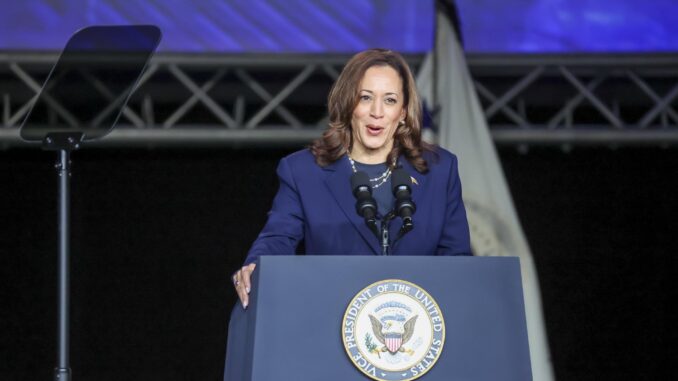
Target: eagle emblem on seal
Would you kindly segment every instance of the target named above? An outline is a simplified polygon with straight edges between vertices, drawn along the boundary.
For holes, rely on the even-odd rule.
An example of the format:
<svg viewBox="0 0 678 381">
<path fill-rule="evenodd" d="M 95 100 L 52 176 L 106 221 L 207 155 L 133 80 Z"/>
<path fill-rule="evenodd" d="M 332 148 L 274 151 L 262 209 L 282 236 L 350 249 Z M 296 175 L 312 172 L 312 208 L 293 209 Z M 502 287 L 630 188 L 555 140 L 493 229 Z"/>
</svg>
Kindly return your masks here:
<svg viewBox="0 0 678 381">
<path fill-rule="evenodd" d="M 383 352 L 388 352 L 393 355 L 399 352 L 411 352 L 402 346 L 413 337 L 417 315 L 404 322 L 400 321 L 400 319 L 384 319 L 380 320 L 372 315 L 369 315 L 373 333 L 379 342 L 383 343 L 383 346 L 380 351 Z"/>
</svg>

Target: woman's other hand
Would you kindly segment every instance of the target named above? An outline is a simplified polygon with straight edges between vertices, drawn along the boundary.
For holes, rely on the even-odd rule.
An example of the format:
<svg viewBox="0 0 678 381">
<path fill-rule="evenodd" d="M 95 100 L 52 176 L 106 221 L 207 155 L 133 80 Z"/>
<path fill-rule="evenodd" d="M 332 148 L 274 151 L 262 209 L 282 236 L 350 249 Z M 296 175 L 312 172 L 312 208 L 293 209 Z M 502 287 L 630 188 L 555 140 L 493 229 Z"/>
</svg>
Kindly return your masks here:
<svg viewBox="0 0 678 381">
<path fill-rule="evenodd" d="M 249 301 L 249 293 L 251 290 L 251 276 L 256 266 L 255 262 L 245 266 L 244 266 L 233 275 L 232 279 L 234 286 L 242 304 L 243 308 L 247 308 Z"/>
</svg>

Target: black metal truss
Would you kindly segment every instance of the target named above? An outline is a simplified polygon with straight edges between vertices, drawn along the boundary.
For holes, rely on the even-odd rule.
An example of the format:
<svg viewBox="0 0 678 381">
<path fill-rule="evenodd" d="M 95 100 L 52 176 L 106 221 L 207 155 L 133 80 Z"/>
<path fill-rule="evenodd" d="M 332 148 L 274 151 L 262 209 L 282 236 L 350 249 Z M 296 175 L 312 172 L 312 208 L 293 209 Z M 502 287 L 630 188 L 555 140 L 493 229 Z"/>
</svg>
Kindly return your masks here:
<svg viewBox="0 0 678 381">
<path fill-rule="evenodd" d="M 256 144 L 280 145 L 305 143 L 320 135 L 326 124 L 326 97 L 348 55 L 158 55 L 153 59 L 113 133 L 95 144 L 121 146 L 170 146 Z M 670 145 L 678 141 L 678 55 L 587 56 L 468 56 L 468 63 L 495 143 L 524 145 L 543 144 Z M 0 53 L 0 148 L 24 145 L 18 134 L 18 128 L 58 55 L 53 54 Z M 69 112 L 52 100 L 45 115 L 46 123 L 67 124 Z M 92 74 L 88 74 L 88 82 L 102 98 L 113 101 L 111 91 Z M 409 56 L 408 60 L 416 71 L 424 56 Z M 84 108 L 89 99 L 81 99 Z"/>
<path fill-rule="evenodd" d="M 471 57 L 469 61 L 475 85 L 496 143 L 547 144 L 665 145 L 678 143 L 678 55 L 596 55 L 572 56 L 523 56 Z"/>
</svg>

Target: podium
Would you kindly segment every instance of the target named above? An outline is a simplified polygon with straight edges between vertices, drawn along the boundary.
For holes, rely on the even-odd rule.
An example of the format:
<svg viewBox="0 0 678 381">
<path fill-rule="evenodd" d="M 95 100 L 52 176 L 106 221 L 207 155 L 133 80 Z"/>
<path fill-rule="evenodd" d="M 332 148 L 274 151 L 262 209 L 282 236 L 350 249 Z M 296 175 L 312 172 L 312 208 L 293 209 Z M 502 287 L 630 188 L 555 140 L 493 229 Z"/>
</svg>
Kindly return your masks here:
<svg viewBox="0 0 678 381">
<path fill-rule="evenodd" d="M 380 379 L 423 380 L 523 381 L 532 380 L 519 260 L 513 257 L 363 256 L 262 256 L 253 275 L 249 306 L 245 311 L 238 302 L 232 312 L 229 327 L 224 381 L 255 381 L 289 380 L 302 381 L 338 381 Z M 344 330 L 350 304 L 371 285 L 385 280 L 396 280 L 418 286 L 434 299 L 444 320 L 444 343 L 435 363 L 422 372 L 412 369 L 416 376 L 406 370 L 399 376 L 371 376 L 365 369 L 360 369 L 349 357 Z M 384 344 L 382 353 L 366 354 L 375 358 L 392 356 Z M 426 319 L 420 316 L 417 325 Z"/>
</svg>

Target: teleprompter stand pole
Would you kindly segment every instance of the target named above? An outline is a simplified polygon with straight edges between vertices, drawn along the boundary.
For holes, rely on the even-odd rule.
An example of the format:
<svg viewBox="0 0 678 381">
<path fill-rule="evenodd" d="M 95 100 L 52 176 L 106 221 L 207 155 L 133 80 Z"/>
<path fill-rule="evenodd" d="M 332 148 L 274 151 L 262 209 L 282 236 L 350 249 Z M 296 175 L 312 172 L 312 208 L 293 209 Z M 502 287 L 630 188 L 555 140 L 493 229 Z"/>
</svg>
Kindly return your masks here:
<svg viewBox="0 0 678 381">
<path fill-rule="evenodd" d="M 114 128 L 133 91 L 139 85 L 141 76 L 158 45 L 162 35 L 160 29 L 153 25 L 117 25 L 101 26 L 95 25 L 78 30 L 71 36 L 27 114 L 20 129 L 21 138 L 30 142 L 40 142 L 44 150 L 55 151 L 59 154 L 56 166 L 59 181 L 58 210 L 58 331 L 58 362 L 54 372 L 54 381 L 71 381 L 71 370 L 69 362 L 69 323 L 70 295 L 69 272 L 70 238 L 69 228 L 71 152 L 79 148 L 82 142 L 103 138 Z M 101 89 L 83 85 L 92 83 L 87 73 L 95 77 L 96 81 L 110 94 L 110 102 L 104 105 L 97 101 L 88 102 L 84 108 L 79 99 L 100 98 Z M 50 110 L 59 111 L 60 119 L 44 118 L 51 115 Z M 72 97 L 71 88 L 78 89 L 80 97 Z"/>
<path fill-rule="evenodd" d="M 83 133 L 54 133 L 46 136 L 43 142 L 43 148 L 47 150 L 53 150 L 58 152 L 58 159 L 55 167 L 57 171 L 59 185 L 58 200 L 58 229 L 59 233 L 58 244 L 59 248 L 58 259 L 58 362 L 54 372 L 54 381 L 71 381 L 71 374 L 69 348 L 70 288 L 69 268 L 70 250 L 69 216 L 70 202 L 70 183 L 71 169 L 70 152 L 78 148 L 83 137 Z"/>
</svg>

